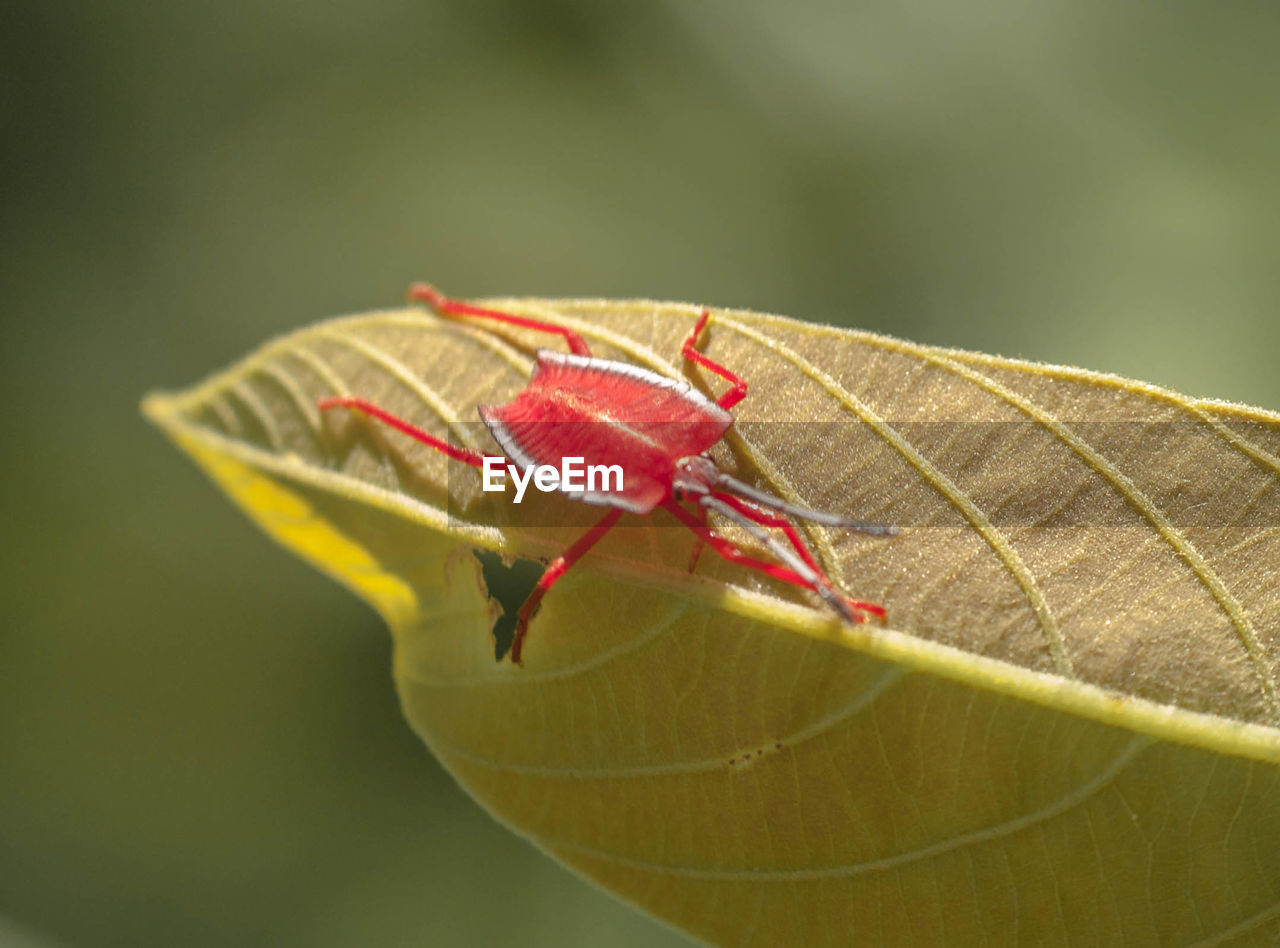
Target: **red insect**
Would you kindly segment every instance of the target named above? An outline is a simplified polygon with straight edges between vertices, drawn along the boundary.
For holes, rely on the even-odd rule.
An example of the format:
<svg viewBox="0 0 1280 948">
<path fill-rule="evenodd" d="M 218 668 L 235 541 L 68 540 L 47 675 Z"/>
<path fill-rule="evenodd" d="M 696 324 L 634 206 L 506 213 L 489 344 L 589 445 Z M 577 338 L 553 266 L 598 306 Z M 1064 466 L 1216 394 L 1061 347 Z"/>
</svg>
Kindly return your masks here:
<svg viewBox="0 0 1280 948">
<path fill-rule="evenodd" d="M 664 508 L 726 559 L 815 592 L 848 621 L 861 624 L 869 616 L 886 617 L 882 605 L 845 598 L 827 577 L 792 524 L 777 513 L 826 525 L 881 536 L 895 535 L 895 527 L 857 521 L 793 505 L 725 474 L 705 452 L 723 437 L 734 421 L 728 411 L 745 397 L 748 383 L 695 348 L 711 314 L 705 309 L 682 346 L 681 356 L 728 381 L 732 388 L 713 401 L 685 381 L 671 379 L 635 365 L 593 357 L 581 336 L 566 327 L 451 300 L 429 285 L 413 285 L 409 300 L 422 300 L 446 317 L 477 317 L 564 337 L 571 354 L 540 348 L 528 386 L 507 405 L 479 406 L 479 413 L 506 456 L 523 471 L 534 464 L 558 466 L 564 456 L 582 457 L 586 465 L 617 465 L 623 469 L 622 488 L 614 491 L 561 491 L 572 499 L 612 509 L 549 566 L 519 612 L 510 656 L 519 665 L 529 622 L 550 587 L 615 525 L 624 512 L 643 515 Z M 319 400 L 320 409 L 343 407 L 360 411 L 451 457 L 480 469 L 487 455 L 456 447 L 359 397 L 332 397 Z M 780 562 L 769 562 L 752 557 L 707 526 L 707 512 L 713 512 L 744 529 Z M 695 504 L 696 514 L 680 504 Z M 781 530 L 785 544 L 770 529 Z"/>
</svg>

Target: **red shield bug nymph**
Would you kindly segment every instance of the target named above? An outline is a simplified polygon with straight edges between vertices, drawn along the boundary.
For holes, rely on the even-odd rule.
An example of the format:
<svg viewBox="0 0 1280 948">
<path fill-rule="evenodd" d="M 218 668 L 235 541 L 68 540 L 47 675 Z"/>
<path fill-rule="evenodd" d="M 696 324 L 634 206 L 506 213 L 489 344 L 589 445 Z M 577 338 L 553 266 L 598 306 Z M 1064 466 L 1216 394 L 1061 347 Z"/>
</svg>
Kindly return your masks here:
<svg viewBox="0 0 1280 948">
<path fill-rule="evenodd" d="M 618 490 L 561 490 L 568 498 L 611 509 L 548 567 L 519 612 L 510 655 L 519 664 L 530 618 L 551 586 L 615 525 L 623 513 L 646 515 L 661 506 L 725 559 L 815 592 L 848 622 L 862 623 L 870 616 L 885 618 L 883 606 L 847 598 L 834 586 L 786 516 L 881 537 L 897 534 L 896 527 L 863 522 L 794 505 L 725 474 L 706 453 L 734 423 L 729 410 L 747 395 L 747 382 L 696 349 L 711 312 L 704 310 L 681 347 L 681 356 L 730 382 L 730 389 L 713 401 L 685 380 L 675 380 L 632 364 L 596 358 L 580 335 L 566 327 L 448 299 L 431 286 L 417 283 L 408 298 L 426 302 L 445 318 L 474 317 L 564 337 L 569 354 L 539 348 L 529 384 L 509 404 L 479 407 L 479 413 L 504 455 L 487 455 L 456 447 L 358 396 L 320 399 L 321 410 L 342 407 L 362 412 L 459 461 L 483 469 L 486 458 L 511 462 L 522 471 L 540 465 L 560 467 L 567 456 L 587 464 L 622 469 Z M 776 558 L 776 563 L 752 557 L 707 525 L 709 511 L 742 528 Z"/>
</svg>

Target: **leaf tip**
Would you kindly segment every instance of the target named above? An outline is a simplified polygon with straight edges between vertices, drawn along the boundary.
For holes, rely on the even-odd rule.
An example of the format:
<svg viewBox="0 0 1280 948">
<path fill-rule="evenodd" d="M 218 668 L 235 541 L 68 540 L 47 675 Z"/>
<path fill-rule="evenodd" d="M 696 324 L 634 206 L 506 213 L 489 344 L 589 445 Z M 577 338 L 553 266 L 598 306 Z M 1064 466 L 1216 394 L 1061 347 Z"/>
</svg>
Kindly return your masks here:
<svg viewBox="0 0 1280 948">
<path fill-rule="evenodd" d="M 177 411 L 175 398 L 171 393 L 159 391 L 152 391 L 145 394 L 139 404 L 140 411 L 145 418 L 157 427 L 167 430 L 172 427 L 173 418 Z"/>
</svg>

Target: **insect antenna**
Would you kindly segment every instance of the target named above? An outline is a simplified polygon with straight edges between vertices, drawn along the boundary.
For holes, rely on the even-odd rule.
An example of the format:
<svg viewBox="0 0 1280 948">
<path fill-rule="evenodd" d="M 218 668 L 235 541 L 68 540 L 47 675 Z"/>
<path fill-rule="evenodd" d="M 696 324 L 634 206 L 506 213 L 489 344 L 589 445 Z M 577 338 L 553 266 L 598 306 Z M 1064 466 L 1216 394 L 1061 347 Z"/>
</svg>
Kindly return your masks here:
<svg viewBox="0 0 1280 948">
<path fill-rule="evenodd" d="M 753 502 L 793 517 L 825 525 L 876 536 L 895 536 L 900 532 L 896 526 L 851 519 L 832 513 L 814 510 L 787 502 L 775 496 L 751 486 L 723 472 L 718 472 L 716 479 L 718 485 L 730 492 Z"/>
<path fill-rule="evenodd" d="M 850 604 L 833 589 L 828 580 L 800 558 L 790 547 L 782 543 L 762 527 L 729 505 L 708 494 L 699 498 L 698 505 L 713 511 L 742 528 L 757 540 L 774 556 L 792 570 L 828 603 L 850 622 L 859 623 L 865 619 L 855 612 Z"/>
</svg>

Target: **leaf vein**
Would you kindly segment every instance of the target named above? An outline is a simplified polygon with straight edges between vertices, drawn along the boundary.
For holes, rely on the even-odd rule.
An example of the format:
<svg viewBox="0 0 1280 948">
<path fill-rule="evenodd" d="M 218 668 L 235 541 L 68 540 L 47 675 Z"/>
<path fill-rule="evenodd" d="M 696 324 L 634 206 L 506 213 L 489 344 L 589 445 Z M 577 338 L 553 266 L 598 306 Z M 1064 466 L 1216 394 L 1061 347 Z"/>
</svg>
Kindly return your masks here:
<svg viewBox="0 0 1280 948">
<path fill-rule="evenodd" d="M 264 431 L 273 451 L 279 453 L 283 451 L 284 443 L 273 415 L 245 379 L 239 378 L 231 383 L 229 391 L 248 408 Z"/>
<path fill-rule="evenodd" d="M 571 842 L 540 836 L 535 837 L 542 846 L 554 850 L 565 850 L 630 868 L 686 877 L 723 881 L 730 880 L 784 882 L 808 881 L 861 875 L 886 871 L 1013 835 L 1022 831 L 1042 827 L 1046 822 L 1081 806 L 1112 785 L 1119 776 L 1152 741 L 1136 735 L 1117 756 L 1095 776 L 1064 796 L 1036 810 L 994 825 L 979 828 L 946 840 L 887 856 L 856 863 L 808 869 L 728 869 L 655 863 Z"/>
<path fill-rule="evenodd" d="M 208 398 L 207 402 L 228 434 L 234 437 L 241 437 L 243 433 L 243 427 L 238 415 L 228 403 L 224 393 L 218 392 L 213 394 Z"/>
<path fill-rule="evenodd" d="M 464 320 L 441 317 L 427 310 L 415 310 L 408 312 L 388 312 L 369 317 L 362 325 L 375 326 L 391 326 L 438 331 L 458 331 L 500 357 L 525 378 L 531 373 L 534 362 L 508 341 L 491 330 L 483 329 Z"/>
<path fill-rule="evenodd" d="M 734 754 L 727 754 L 696 760 L 624 767 L 605 767 L 546 766 L 521 764 L 498 760 L 475 753 L 433 736 L 432 744 L 438 752 L 442 751 L 475 765 L 500 772 L 549 778 L 594 779 L 636 778 L 677 774 L 710 772 L 728 769 L 728 760 Z M 773 737 L 770 741 L 792 747 L 816 737 L 864 711 L 905 676 L 905 671 L 899 666 L 890 666 L 877 680 L 847 703 L 829 714 L 790 734 Z"/>
<path fill-rule="evenodd" d="M 1073 677 L 1073 669 L 1066 651 L 1064 637 L 1039 585 L 1009 539 L 959 486 L 926 458 L 895 429 L 852 393 L 824 371 L 788 347 L 739 323 L 721 318 L 715 324 L 730 328 L 759 343 L 793 364 L 819 384 L 845 408 L 854 414 L 879 437 L 893 448 L 924 477 L 926 481 L 956 508 L 981 535 L 1022 589 L 1040 625 L 1056 669 L 1062 676 Z"/>
<path fill-rule="evenodd" d="M 923 358 L 983 388 L 1030 417 L 1070 448 L 1108 481 L 1156 530 L 1163 539 L 1175 550 L 1222 609 L 1235 629 L 1262 688 L 1264 697 L 1273 722 L 1280 723 L 1280 699 L 1274 677 L 1268 668 L 1263 648 L 1241 605 L 1203 556 L 1183 533 L 1177 529 L 1155 502 L 1112 462 L 1070 428 L 1028 398 L 1009 389 L 995 380 L 936 352 L 922 352 Z"/>
<path fill-rule="evenodd" d="M 1190 948 L 1216 948 L 1259 928 L 1269 922 L 1280 918 L 1280 901 L 1268 907 L 1208 938 L 1195 943 Z"/>
<path fill-rule="evenodd" d="M 345 382 L 327 362 L 311 350 L 300 344 L 288 346 L 287 353 L 303 363 L 317 375 L 329 388 L 334 395 L 342 397 L 349 396 L 351 392 Z"/>
<path fill-rule="evenodd" d="M 317 438 L 323 435 L 323 428 L 320 412 L 314 401 L 309 398 L 303 390 L 296 377 L 276 361 L 269 361 L 258 367 L 258 371 L 279 385 L 294 403 L 297 409 Z"/>
<path fill-rule="evenodd" d="M 358 353 L 385 370 L 407 388 L 449 428 L 463 445 L 476 448 L 471 432 L 457 419 L 458 410 L 446 402 L 436 391 L 426 384 L 405 364 L 377 346 L 355 336 L 334 329 L 319 329 L 319 334 Z"/>
</svg>

